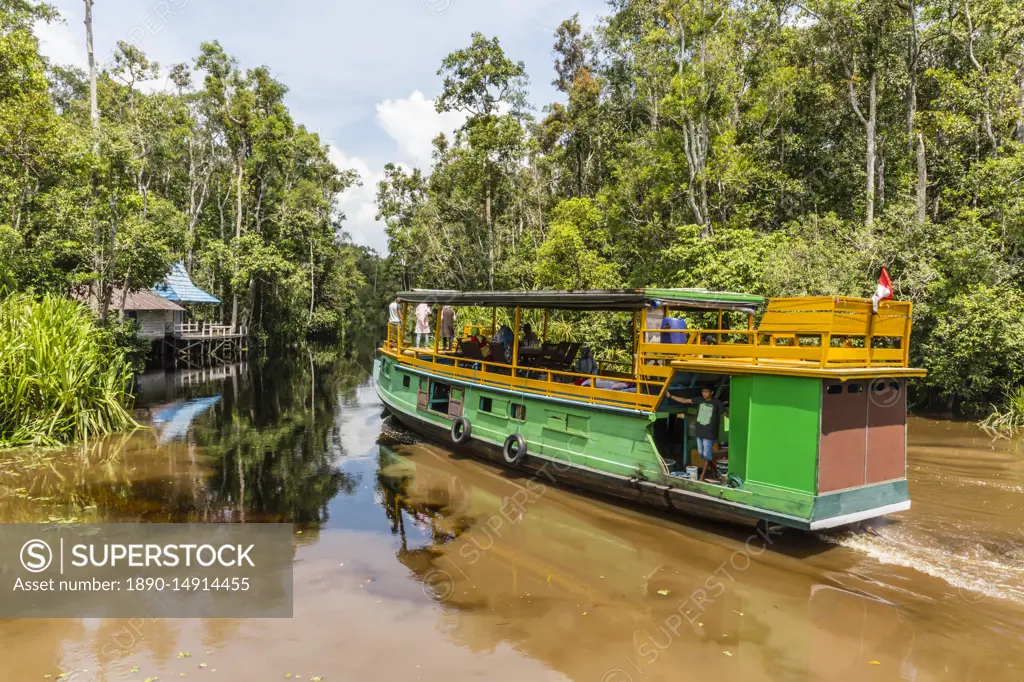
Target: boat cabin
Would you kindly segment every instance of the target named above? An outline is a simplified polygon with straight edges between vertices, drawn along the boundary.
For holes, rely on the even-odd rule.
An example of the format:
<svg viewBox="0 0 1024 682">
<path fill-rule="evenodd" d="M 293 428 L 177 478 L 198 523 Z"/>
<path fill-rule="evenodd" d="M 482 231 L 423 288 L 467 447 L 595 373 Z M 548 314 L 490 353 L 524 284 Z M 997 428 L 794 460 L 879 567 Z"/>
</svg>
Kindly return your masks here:
<svg viewBox="0 0 1024 682">
<path fill-rule="evenodd" d="M 459 445 L 458 427 L 471 432 L 465 439 L 478 446 L 501 447 L 505 464 L 525 461 L 565 464 L 572 481 L 652 504 L 751 517 L 803 528 L 830 527 L 910 507 L 905 478 L 906 381 L 925 372 L 908 367 L 912 304 L 885 300 L 874 311 L 871 300 L 845 297 L 812 297 L 768 300 L 756 295 L 695 289 L 645 289 L 639 290 L 498 292 L 412 291 L 400 293 L 402 323 L 390 326 L 376 367 L 379 394 L 391 412 L 414 428 L 450 434 Z M 726 408 L 714 446 L 712 477 L 693 481 L 693 468 L 701 463 L 695 443 L 697 409 L 669 397 L 696 399 L 706 387 Z M 429 309 L 430 341 L 410 333 L 416 307 Z M 451 340 L 442 336 L 442 308 L 454 310 Z M 580 335 L 595 328 L 594 319 L 614 330 L 592 341 Z"/>
</svg>

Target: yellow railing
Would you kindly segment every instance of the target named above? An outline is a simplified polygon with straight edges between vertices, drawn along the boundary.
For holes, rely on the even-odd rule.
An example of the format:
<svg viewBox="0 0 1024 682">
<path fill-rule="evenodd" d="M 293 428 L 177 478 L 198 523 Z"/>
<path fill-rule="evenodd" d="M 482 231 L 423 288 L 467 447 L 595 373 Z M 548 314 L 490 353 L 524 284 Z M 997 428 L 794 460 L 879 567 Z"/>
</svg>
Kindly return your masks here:
<svg viewBox="0 0 1024 682">
<path fill-rule="evenodd" d="M 641 311 L 635 314 L 633 359 L 602 363 L 596 376 L 561 370 L 519 365 L 518 342 L 513 348 L 514 364 L 460 356 L 438 349 L 436 337 L 429 348 L 409 348 L 402 332 L 404 325 L 389 325 L 387 339 L 380 352 L 403 364 L 440 376 L 461 379 L 473 383 L 561 399 L 653 411 L 660 403 L 674 372 L 689 367 L 722 373 L 755 371 L 783 373 L 908 367 L 911 324 L 911 303 L 883 301 L 875 314 L 868 299 L 818 297 L 771 300 L 758 328 L 754 329 L 752 316 L 747 329 L 725 329 L 721 313 L 718 329 L 646 329 Z M 686 333 L 688 342 L 679 344 L 653 342 L 664 333 Z M 600 380 L 633 384 L 627 391 L 594 386 Z M 464 325 L 464 336 L 476 331 L 490 337 L 494 331 L 482 325 Z M 580 378 L 591 379 L 591 386 L 577 386 L 573 382 Z M 514 328 L 518 328 L 520 320 L 518 309 Z"/>
<path fill-rule="evenodd" d="M 665 378 L 650 379 L 603 375 L 588 375 L 569 371 L 521 366 L 463 357 L 443 352 L 436 353 L 430 348 L 408 348 L 401 352 L 393 344 L 380 349 L 382 353 L 392 357 L 400 364 L 428 371 L 436 376 L 460 379 L 473 383 L 565 400 L 650 411 L 659 404 L 665 384 Z M 631 388 L 622 390 L 596 387 L 597 380 L 634 384 Z M 579 378 L 590 381 L 590 386 L 579 386 L 572 383 Z"/>
<path fill-rule="evenodd" d="M 741 364 L 795 364 L 835 368 L 907 367 L 909 363 L 909 343 L 911 328 L 911 304 L 907 302 L 882 302 L 877 313 L 873 312 L 870 300 L 838 297 L 772 299 L 757 329 L 691 329 L 681 330 L 641 329 L 640 339 L 661 332 L 686 333 L 687 343 L 673 344 L 643 341 L 638 344 L 641 366 L 659 361 L 697 362 L 710 359 Z"/>
</svg>

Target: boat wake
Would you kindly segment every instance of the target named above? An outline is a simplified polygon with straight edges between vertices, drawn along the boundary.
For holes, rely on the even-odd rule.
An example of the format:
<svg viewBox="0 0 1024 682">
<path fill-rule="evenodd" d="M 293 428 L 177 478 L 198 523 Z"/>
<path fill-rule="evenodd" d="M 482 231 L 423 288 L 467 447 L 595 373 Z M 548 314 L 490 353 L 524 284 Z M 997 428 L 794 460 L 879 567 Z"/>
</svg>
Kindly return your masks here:
<svg viewBox="0 0 1024 682">
<path fill-rule="evenodd" d="M 1024 532 L 1018 540 L 986 540 L 975 533 L 957 529 L 945 529 L 942 534 L 932 534 L 910 524 L 891 524 L 872 527 L 858 532 L 850 531 L 819 534 L 823 541 L 858 551 L 881 563 L 909 568 L 941 580 L 956 589 L 959 596 L 969 603 L 977 603 L 990 598 L 1003 599 L 1024 605 L 1024 541 Z"/>
</svg>

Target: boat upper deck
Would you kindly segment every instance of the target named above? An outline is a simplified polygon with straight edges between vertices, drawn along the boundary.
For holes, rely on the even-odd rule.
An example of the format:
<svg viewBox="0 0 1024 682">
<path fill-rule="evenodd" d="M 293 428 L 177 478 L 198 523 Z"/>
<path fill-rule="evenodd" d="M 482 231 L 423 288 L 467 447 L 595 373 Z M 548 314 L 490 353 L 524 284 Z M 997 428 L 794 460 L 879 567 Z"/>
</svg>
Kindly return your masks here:
<svg viewBox="0 0 1024 682">
<path fill-rule="evenodd" d="M 639 353 L 645 361 L 664 361 L 676 367 L 731 373 L 757 373 L 830 377 L 842 379 L 898 374 L 902 376 L 923 376 L 926 370 L 910 368 L 909 348 L 911 332 L 912 304 L 908 302 L 882 301 L 876 313 L 869 299 L 842 297 L 807 297 L 771 300 L 756 329 L 750 316 L 747 329 L 690 329 L 685 343 L 668 344 L 646 339 L 640 344 Z M 647 335 L 659 330 L 644 329 Z"/>
<path fill-rule="evenodd" d="M 908 302 L 883 301 L 875 312 L 869 299 L 842 297 L 816 297 L 771 299 L 755 327 L 755 316 L 766 303 L 762 296 L 690 289 L 646 289 L 638 290 L 498 292 L 413 291 L 400 293 L 402 329 L 408 319 L 408 304 L 467 306 L 514 309 L 514 329 L 520 330 L 523 310 L 544 309 L 542 344 L 520 345 L 519 334 L 492 354 L 482 355 L 480 344 L 468 338 L 459 339 L 456 348 L 447 351 L 439 345 L 440 315 L 436 315 L 432 347 L 413 348 L 393 326 L 380 351 L 403 364 L 468 382 L 580 401 L 648 411 L 659 408 L 672 376 L 679 371 L 711 375 L 764 374 L 846 379 L 888 376 L 923 376 L 925 371 L 908 366 L 912 305 Z M 582 373 L 572 364 L 582 344 L 546 342 L 548 321 L 551 310 L 632 312 L 633 324 L 631 361 L 601 363 L 595 372 Z M 664 327 L 664 319 L 676 312 L 718 314 L 714 328 Z M 493 337 L 498 327 L 495 313 L 490 326 L 473 325 L 483 337 Z M 728 320 L 738 314 L 746 316 L 746 328 L 729 327 Z"/>
</svg>

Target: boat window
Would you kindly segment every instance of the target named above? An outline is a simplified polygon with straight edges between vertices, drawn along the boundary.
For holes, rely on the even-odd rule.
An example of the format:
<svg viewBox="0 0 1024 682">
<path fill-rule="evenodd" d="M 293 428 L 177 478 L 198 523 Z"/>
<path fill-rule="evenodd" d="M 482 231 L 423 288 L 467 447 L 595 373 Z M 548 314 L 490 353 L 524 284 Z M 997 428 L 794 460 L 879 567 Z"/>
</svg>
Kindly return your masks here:
<svg viewBox="0 0 1024 682">
<path fill-rule="evenodd" d="M 432 382 L 429 403 L 429 410 L 447 414 L 449 410 L 449 404 L 451 392 L 451 387 L 446 384 L 438 382 Z"/>
<path fill-rule="evenodd" d="M 874 382 L 871 387 L 872 392 L 877 393 L 882 393 L 890 391 L 898 393 L 900 389 L 900 385 L 898 381 L 880 379 Z"/>
<path fill-rule="evenodd" d="M 492 412 L 493 402 L 491 397 L 481 396 L 479 404 L 479 410 L 483 412 Z"/>
<path fill-rule="evenodd" d="M 411 383 L 411 379 L 409 375 L 404 375 L 403 378 L 403 387 L 405 388 L 409 388 Z"/>
<path fill-rule="evenodd" d="M 863 385 L 859 383 L 850 383 L 847 388 L 848 393 L 859 393 L 863 391 Z"/>
<path fill-rule="evenodd" d="M 421 377 L 419 381 L 419 390 L 423 391 L 427 391 L 428 385 L 428 380 L 425 378 Z"/>
<path fill-rule="evenodd" d="M 525 405 L 512 403 L 510 405 L 510 416 L 515 419 L 522 421 L 526 419 L 526 409 Z"/>
<path fill-rule="evenodd" d="M 826 390 L 827 394 L 831 395 L 835 395 L 842 394 L 843 388 L 841 384 L 828 384 Z"/>
</svg>

